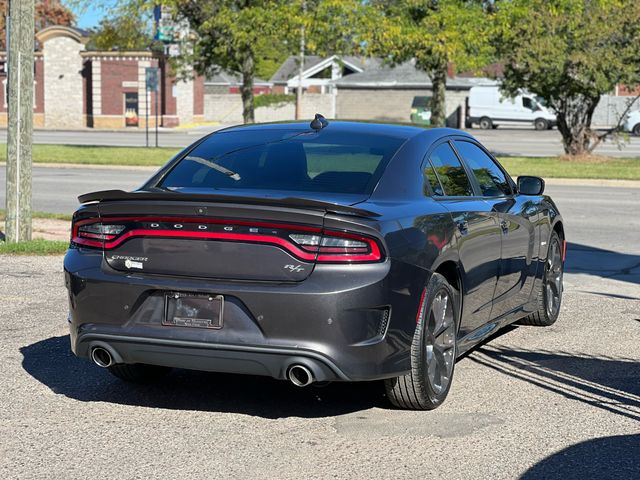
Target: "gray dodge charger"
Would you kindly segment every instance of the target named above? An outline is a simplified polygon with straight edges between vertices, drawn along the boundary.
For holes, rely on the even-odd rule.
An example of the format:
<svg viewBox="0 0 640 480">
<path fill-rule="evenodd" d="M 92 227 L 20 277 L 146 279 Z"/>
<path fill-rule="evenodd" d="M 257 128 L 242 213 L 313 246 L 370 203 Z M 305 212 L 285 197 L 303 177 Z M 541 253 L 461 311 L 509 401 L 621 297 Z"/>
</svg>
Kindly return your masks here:
<svg viewBox="0 0 640 480">
<path fill-rule="evenodd" d="M 251 125 L 223 129 L 207 136 L 180 152 L 136 191 L 107 190 L 83 195 L 73 218 L 71 243 L 63 264 L 70 308 L 71 350 L 126 381 L 160 380 L 170 367 L 269 376 L 303 387 L 317 382 L 383 380 L 389 401 L 400 408 L 433 409 L 442 403 L 450 390 L 456 359 L 509 323 L 550 326 L 558 317 L 562 296 L 562 279 L 566 244 L 562 218 L 539 177 L 523 176 L 514 181 L 490 153 L 470 135 L 458 130 L 331 121 L 317 115 L 313 122 Z"/>
</svg>

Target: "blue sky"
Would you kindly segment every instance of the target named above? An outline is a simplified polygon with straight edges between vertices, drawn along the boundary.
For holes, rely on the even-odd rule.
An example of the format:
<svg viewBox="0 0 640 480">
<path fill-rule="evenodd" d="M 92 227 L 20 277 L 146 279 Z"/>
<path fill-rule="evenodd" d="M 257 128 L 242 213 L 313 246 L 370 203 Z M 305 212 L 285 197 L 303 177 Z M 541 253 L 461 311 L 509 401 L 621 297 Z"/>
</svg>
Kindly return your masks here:
<svg viewBox="0 0 640 480">
<path fill-rule="evenodd" d="M 94 2 L 86 2 L 88 5 L 83 10 L 72 9 L 77 18 L 77 26 L 81 28 L 89 28 L 97 26 L 102 18 L 105 16 L 105 12 L 104 8 L 97 7 Z M 104 1 L 98 2 L 102 5 L 113 5 L 114 1 L 112 0 Z"/>
</svg>

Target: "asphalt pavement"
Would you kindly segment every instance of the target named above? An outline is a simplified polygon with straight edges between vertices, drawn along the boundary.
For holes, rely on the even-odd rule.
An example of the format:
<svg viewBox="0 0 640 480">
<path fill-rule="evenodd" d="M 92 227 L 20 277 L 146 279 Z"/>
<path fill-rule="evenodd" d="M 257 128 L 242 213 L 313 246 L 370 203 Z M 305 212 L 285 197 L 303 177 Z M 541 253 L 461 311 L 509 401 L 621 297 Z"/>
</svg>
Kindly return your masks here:
<svg viewBox="0 0 640 480">
<path fill-rule="evenodd" d="M 0 340 L 0 439 L 0 478 L 103 478 L 356 479 L 450 478 L 455 479 L 633 479 L 640 470 L 640 288 L 638 275 L 605 271 L 592 261 L 584 272 L 569 267 L 562 311 L 556 324 L 550 328 L 514 327 L 457 362 L 452 389 L 445 404 L 431 413 L 391 410 L 378 383 L 332 384 L 323 388 L 299 388 L 268 378 L 176 370 L 160 384 L 134 385 L 121 382 L 85 360 L 78 360 L 70 353 L 66 322 L 67 301 L 63 284 L 61 257 L 0 257 L 0 305 L 4 330 Z M 617 229 L 611 235 L 627 234 Z M 640 263 L 638 252 L 633 261 Z"/>
<path fill-rule="evenodd" d="M 564 216 L 572 220 L 568 224 L 568 238 L 577 244 L 583 244 L 620 251 L 626 251 L 630 248 L 640 249 L 640 219 L 636 213 L 640 202 L 640 187 L 596 186 L 587 181 L 587 185 L 574 185 L 567 181 L 550 179 L 547 184 L 546 190 L 557 202 Z M 157 169 L 153 167 L 130 168 L 42 167 L 33 168 L 33 210 L 61 213 L 72 213 L 78 206 L 77 195 L 99 190 L 117 189 L 130 190 L 140 186 Z M 0 186 L 5 184 L 6 167 L 0 165 Z M 0 187 L 0 209 L 5 207 L 5 189 Z M 616 234 L 622 228 L 626 235 Z M 594 230 L 593 224 L 600 226 Z"/>
<path fill-rule="evenodd" d="M 77 197 L 82 194 L 102 190 L 115 189 L 132 190 L 142 185 L 158 168 L 124 168 L 44 167 L 34 166 L 32 172 L 33 210 L 59 213 L 73 213 L 79 206 Z M 0 165 L 0 208 L 4 208 L 6 201 L 6 169 L 5 165 Z"/>
<path fill-rule="evenodd" d="M 301 389 L 267 378 L 176 370 L 160 384 L 137 386 L 121 382 L 99 368 L 70 354 L 66 323 L 67 301 L 63 282 L 61 257 L 0 257 L 0 308 L 4 330 L 0 340 L 0 478 L 213 478 L 262 479 L 339 478 L 564 479 L 630 479 L 640 477 L 640 223 L 637 211 L 640 189 L 598 186 L 548 185 L 564 216 L 569 244 L 563 306 L 557 323 L 549 328 L 512 327 L 457 362 L 452 389 L 444 406 L 430 413 L 391 410 L 378 383 L 335 384 Z M 134 185 L 148 173 L 108 170 L 81 176 L 85 191 L 110 178 L 109 189 L 124 178 Z M 51 188 L 72 189 L 64 172 L 49 180 Z"/>
<path fill-rule="evenodd" d="M 563 153 L 560 135 L 557 130 L 537 131 L 527 128 L 501 128 L 494 130 L 471 129 L 467 130 L 497 155 L 528 156 L 555 156 Z M 104 131 L 87 129 L 80 131 L 35 130 L 33 143 L 81 145 L 146 146 L 145 131 Z M 201 137 L 218 129 L 223 126 L 201 126 L 189 129 L 163 129 L 159 134 L 159 145 L 165 147 L 186 147 Z M 624 141 L 619 144 L 611 141 L 601 144 L 594 153 L 616 157 L 640 157 L 640 137 L 631 137 L 628 142 Z M 6 129 L 0 131 L 0 143 L 6 142 Z M 154 145 L 154 136 L 150 135 L 150 143 Z"/>
</svg>

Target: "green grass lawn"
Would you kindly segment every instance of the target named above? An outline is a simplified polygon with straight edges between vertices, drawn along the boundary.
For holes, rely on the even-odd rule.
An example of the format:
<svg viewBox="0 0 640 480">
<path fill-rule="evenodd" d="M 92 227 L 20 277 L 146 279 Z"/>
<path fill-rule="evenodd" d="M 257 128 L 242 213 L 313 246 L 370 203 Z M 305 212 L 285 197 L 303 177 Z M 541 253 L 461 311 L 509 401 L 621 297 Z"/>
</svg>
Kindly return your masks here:
<svg viewBox="0 0 640 480">
<path fill-rule="evenodd" d="M 49 213 L 47 212 L 34 211 L 32 214 L 32 218 L 47 219 L 63 220 L 67 221 L 71 221 L 72 217 L 72 214 Z M 0 208 L 0 221 L 5 220 L 6 216 L 6 210 Z"/>
<path fill-rule="evenodd" d="M 0 255 L 4 254 L 21 255 L 59 255 L 65 253 L 69 245 L 69 241 L 59 241 L 38 239 L 25 242 L 14 243 L 0 242 Z"/>
<path fill-rule="evenodd" d="M 33 144 L 33 163 L 57 163 L 134 166 L 161 166 L 180 150 L 175 148 L 112 147 L 100 146 L 54 145 Z M 6 161 L 6 145 L 0 145 L 0 161 Z"/>
<path fill-rule="evenodd" d="M 565 160 L 558 157 L 503 157 L 499 159 L 513 177 L 526 174 L 552 178 L 620 179 L 640 180 L 640 158 L 609 159 L 600 162 L 594 161 Z M 35 144 L 34 149 L 34 162 L 39 163 L 96 164 L 103 165 L 144 166 L 160 166 L 167 162 L 179 149 L 167 148 L 113 147 L 54 145 L 45 145 Z M 0 144 L 0 161 L 6 161 L 6 149 Z"/>
<path fill-rule="evenodd" d="M 499 159 L 502 164 L 514 178 L 520 175 L 534 175 L 546 178 L 571 178 L 594 179 L 611 179 L 640 180 L 640 158 L 634 158 L 610 158 L 601 162 L 580 161 L 568 160 L 557 157 L 546 158 L 530 157 L 503 157 Z"/>
</svg>

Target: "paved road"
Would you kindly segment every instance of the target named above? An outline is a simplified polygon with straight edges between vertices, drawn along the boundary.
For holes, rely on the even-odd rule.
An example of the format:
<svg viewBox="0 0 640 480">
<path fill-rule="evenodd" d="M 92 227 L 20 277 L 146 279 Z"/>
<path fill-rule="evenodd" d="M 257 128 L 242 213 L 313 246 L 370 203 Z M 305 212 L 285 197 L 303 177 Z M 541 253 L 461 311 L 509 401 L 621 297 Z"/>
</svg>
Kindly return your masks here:
<svg viewBox="0 0 640 480">
<path fill-rule="evenodd" d="M 81 167 L 63 168 L 40 167 L 36 166 L 33 170 L 33 204 L 35 210 L 62 213 L 71 213 L 78 207 L 77 196 L 81 194 L 99 190 L 114 189 L 130 190 L 140 186 L 157 169 L 153 167 L 142 167 L 134 169 L 92 168 Z M 588 225 L 588 214 L 592 209 L 584 206 L 591 205 L 599 211 L 604 222 L 609 220 L 607 213 L 613 205 L 623 205 L 629 215 L 625 222 L 635 224 L 637 217 L 634 212 L 640 201 L 638 189 L 605 188 L 595 191 L 602 192 L 603 196 L 594 196 L 590 187 L 575 187 L 567 186 L 557 187 L 551 183 L 547 190 L 560 201 L 566 200 L 568 209 L 576 205 L 576 218 L 584 218 Z M 5 199 L 6 169 L 4 165 L 0 165 L 0 209 L 5 207 Z M 582 201 L 578 203 L 574 194 L 575 192 Z"/>
<path fill-rule="evenodd" d="M 99 190 L 116 189 L 131 190 L 141 185 L 157 169 L 153 168 L 127 169 L 95 168 L 65 168 L 33 167 L 33 206 L 34 210 L 61 213 L 71 213 L 78 207 L 77 196 L 81 194 Z M 4 208 L 5 202 L 6 166 L 0 166 L 0 208 Z"/>
<path fill-rule="evenodd" d="M 637 214 L 637 209 L 640 204 L 640 188 L 602 187 L 559 185 L 550 182 L 546 189 L 557 202 L 565 217 L 570 219 L 568 236 L 571 241 L 577 244 L 584 244 L 626 252 L 630 248 L 640 248 L 640 218 Z M 143 183 L 153 172 L 155 168 L 123 169 L 64 168 L 35 167 L 33 172 L 34 182 L 34 193 L 33 204 L 35 210 L 62 213 L 71 213 L 78 207 L 77 196 L 88 192 L 107 189 L 133 189 Z M 0 187 L 0 209 L 5 207 L 5 189 Z M 0 168 L 0 186 L 5 184 L 5 166 Z M 625 229 L 626 235 L 611 234 L 621 228 Z M 594 222 L 602 227 L 593 230 Z"/>
<path fill-rule="evenodd" d="M 640 189 L 548 185 L 564 215 L 570 244 L 565 282 L 566 294 L 559 322 L 551 328 L 518 327 L 508 331 L 458 362 L 453 386 L 447 403 L 434 412 L 408 412 L 389 410 L 378 384 L 334 384 L 324 388 L 298 389 L 272 379 L 177 371 L 160 385 L 135 386 L 122 383 L 87 362 L 76 359 L 69 352 L 65 318 L 67 309 L 60 258 L 0 257 L 0 309 L 5 332 L 0 338 L 0 439 L 0 478 L 86 478 L 98 475 L 119 478 L 377 478 L 536 479 L 636 478 L 640 468 L 640 262 L 640 220 L 637 214 Z M 131 188 L 145 179 L 149 172 L 130 171 L 36 168 L 36 208 L 74 208 L 74 201 L 64 197 L 99 188 Z"/>
<path fill-rule="evenodd" d="M 570 244 L 563 307 L 558 322 L 551 328 L 516 327 L 459 360 L 448 402 L 433 412 L 408 412 L 389 409 L 378 384 L 332 384 L 327 387 L 300 389 L 269 379 L 176 370 L 160 385 L 136 386 L 120 382 L 106 372 L 69 354 L 66 322 L 67 302 L 63 283 L 60 257 L 0 257 L 0 308 L 4 330 L 0 338 L 0 478 L 231 478 L 246 479 L 354 478 L 549 479 L 632 479 L 640 472 L 640 248 L 640 226 L 636 212 L 639 190 L 550 186 L 565 216 Z"/>
<path fill-rule="evenodd" d="M 523 156 L 549 156 L 560 155 L 564 153 L 560 135 L 557 130 L 553 130 L 540 132 L 527 129 L 505 129 L 499 128 L 495 130 L 482 130 L 474 129 L 468 131 L 473 135 L 496 155 Z M 628 143 L 621 141 L 621 144 L 609 142 L 602 144 L 594 151 L 598 154 L 616 157 L 625 157 L 640 158 L 640 137 L 631 137 Z"/>
<path fill-rule="evenodd" d="M 34 143 L 47 144 L 92 145 L 123 146 L 131 146 L 144 147 L 146 143 L 144 131 L 105 131 L 86 129 L 88 130 L 75 131 L 35 130 L 34 135 Z M 192 143 L 201 137 L 221 127 L 199 127 L 192 129 L 181 129 L 177 130 L 165 129 L 159 132 L 159 147 L 184 147 Z M 3 128 L 0 132 L 0 143 L 6 143 L 7 130 Z M 155 145 L 153 133 L 150 132 L 149 139 L 150 145 Z"/>
<path fill-rule="evenodd" d="M 469 131 L 498 155 L 518 155 L 551 156 L 563 153 L 560 136 L 557 130 L 538 132 L 531 129 L 517 128 L 501 128 L 489 131 L 474 129 Z M 34 143 L 89 145 L 145 146 L 145 132 L 131 131 L 116 132 L 88 130 L 76 132 L 37 130 L 34 136 Z M 199 127 L 188 130 L 165 130 L 160 133 L 159 146 L 172 147 L 185 147 L 204 135 L 221 127 Z M 608 142 L 599 146 L 595 153 L 620 157 L 640 157 L 640 137 L 633 137 L 628 144 L 624 144 L 621 150 L 616 144 Z M 0 130 L 0 143 L 6 142 L 6 130 Z"/>
</svg>

